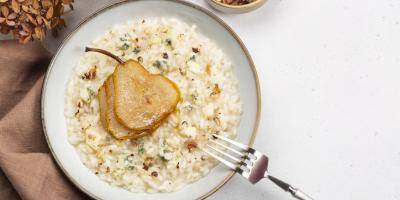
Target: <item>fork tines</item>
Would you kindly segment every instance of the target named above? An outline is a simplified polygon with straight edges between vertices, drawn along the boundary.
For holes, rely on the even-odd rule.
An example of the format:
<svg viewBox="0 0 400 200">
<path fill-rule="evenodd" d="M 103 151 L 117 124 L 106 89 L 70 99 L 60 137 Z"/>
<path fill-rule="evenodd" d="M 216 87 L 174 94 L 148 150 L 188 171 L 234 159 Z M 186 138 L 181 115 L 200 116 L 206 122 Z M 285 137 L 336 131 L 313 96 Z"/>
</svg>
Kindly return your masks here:
<svg viewBox="0 0 400 200">
<path fill-rule="evenodd" d="M 300 190 L 270 175 L 267 170 L 268 166 L 268 157 L 260 152 L 254 149 L 242 144 L 227 138 L 221 136 L 216 134 L 212 134 L 215 139 L 210 140 L 214 145 L 212 146 L 207 144 L 208 148 L 209 148 L 216 152 L 216 153 L 211 152 L 205 149 L 202 150 L 204 151 L 230 168 L 244 177 L 250 182 L 254 184 L 258 182 L 263 178 L 267 178 L 284 190 L 291 193 L 293 197 L 294 197 L 300 200 L 311 200 L 313 199 Z M 231 145 L 232 147 L 226 145 L 221 143 L 223 141 Z"/>
<path fill-rule="evenodd" d="M 241 166 L 249 164 L 244 161 L 248 158 L 249 152 L 252 149 L 248 147 L 249 146 L 237 142 L 219 135 L 215 134 L 214 134 L 212 135 L 215 140 L 210 140 L 216 147 L 207 144 L 208 147 L 224 157 L 226 157 L 224 158 L 218 155 L 209 151 L 210 150 L 203 149 L 204 153 L 205 152 L 219 161 L 226 165 L 233 170 L 238 172 L 242 171 Z M 237 148 L 238 149 L 235 149 L 224 144 L 219 141 L 218 140 L 218 139 L 228 143 Z M 234 156 L 226 152 L 225 151 L 231 152 L 237 156 Z M 227 158 L 232 161 L 229 161 L 225 158 Z M 225 150 L 220 150 L 223 149 Z"/>
</svg>

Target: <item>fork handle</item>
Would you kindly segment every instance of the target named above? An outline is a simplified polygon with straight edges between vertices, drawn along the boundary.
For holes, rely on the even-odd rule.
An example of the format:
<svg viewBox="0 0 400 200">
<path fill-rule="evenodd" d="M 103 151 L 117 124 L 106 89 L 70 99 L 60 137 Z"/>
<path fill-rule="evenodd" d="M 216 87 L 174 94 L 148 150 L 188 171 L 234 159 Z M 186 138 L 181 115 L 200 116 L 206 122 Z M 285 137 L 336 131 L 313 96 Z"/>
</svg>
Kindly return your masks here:
<svg viewBox="0 0 400 200">
<path fill-rule="evenodd" d="M 278 186 L 284 190 L 288 192 L 295 198 L 301 200 L 313 200 L 312 198 L 305 193 L 300 190 L 301 189 L 296 188 L 281 180 L 273 176 L 269 175 L 266 172 L 265 177 L 269 179 Z"/>
<path fill-rule="evenodd" d="M 294 197 L 297 199 L 302 200 L 313 200 L 312 198 L 302 191 L 299 189 L 290 187 L 292 188 L 289 191 L 292 195 Z"/>
</svg>

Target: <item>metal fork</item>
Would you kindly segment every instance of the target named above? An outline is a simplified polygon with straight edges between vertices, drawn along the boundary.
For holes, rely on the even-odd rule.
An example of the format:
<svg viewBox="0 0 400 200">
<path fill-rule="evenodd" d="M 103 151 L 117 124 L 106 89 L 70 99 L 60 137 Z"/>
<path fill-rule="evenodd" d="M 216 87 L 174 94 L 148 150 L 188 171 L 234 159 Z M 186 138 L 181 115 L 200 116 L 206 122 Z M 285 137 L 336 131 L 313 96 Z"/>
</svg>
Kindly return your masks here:
<svg viewBox="0 0 400 200">
<path fill-rule="evenodd" d="M 221 162 L 250 181 L 253 185 L 262 179 L 267 178 L 285 191 L 290 193 L 294 197 L 300 200 L 313 200 L 312 198 L 303 192 L 299 189 L 294 187 L 275 177 L 270 175 L 267 170 L 268 166 L 268 157 L 256 150 L 245 145 L 227 138 L 221 136 L 216 134 L 212 134 L 215 140 L 211 140 L 211 142 L 220 147 L 218 148 L 214 147 L 208 144 L 207 146 L 220 154 L 233 161 L 233 163 L 205 149 L 202 150 Z M 240 150 L 237 150 L 222 143 L 218 139 L 226 142 L 238 148 Z M 220 149 L 221 148 L 228 150 L 234 154 L 236 154 L 236 157 Z"/>
</svg>

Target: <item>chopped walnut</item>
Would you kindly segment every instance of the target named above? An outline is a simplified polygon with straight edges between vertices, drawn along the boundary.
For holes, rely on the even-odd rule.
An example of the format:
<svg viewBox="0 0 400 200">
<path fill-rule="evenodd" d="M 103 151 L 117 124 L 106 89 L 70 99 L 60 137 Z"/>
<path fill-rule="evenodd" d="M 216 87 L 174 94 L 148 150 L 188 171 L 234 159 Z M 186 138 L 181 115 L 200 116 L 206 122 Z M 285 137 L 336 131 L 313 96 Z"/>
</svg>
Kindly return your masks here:
<svg viewBox="0 0 400 200">
<path fill-rule="evenodd" d="M 197 148 L 197 143 L 195 141 L 191 140 L 185 142 L 186 144 L 186 146 L 189 152 L 192 152 L 193 150 L 193 149 Z"/>
<path fill-rule="evenodd" d="M 139 57 L 137 57 L 138 62 L 143 63 L 143 59 L 140 55 Z"/>
<path fill-rule="evenodd" d="M 153 164 L 152 165 L 153 158 L 149 157 L 145 158 L 145 159 L 143 163 L 143 169 L 147 171 Z"/>
<path fill-rule="evenodd" d="M 220 0 L 221 3 L 228 4 L 234 4 L 232 3 L 236 0 Z"/>
<path fill-rule="evenodd" d="M 153 171 L 152 173 L 151 171 L 151 176 L 157 177 L 158 175 L 159 174 L 155 171 Z"/>
<path fill-rule="evenodd" d="M 74 114 L 75 117 L 79 116 L 80 112 L 80 109 L 77 109 L 77 110 Z"/>
<path fill-rule="evenodd" d="M 183 126 L 187 126 L 188 124 L 188 122 L 186 121 L 182 121 L 181 124 Z"/>
<path fill-rule="evenodd" d="M 83 106 L 83 102 L 79 99 L 77 105 L 78 108 L 81 108 Z"/>
<path fill-rule="evenodd" d="M 183 76 L 186 74 L 186 70 L 185 72 L 182 68 L 177 68 L 179 69 L 179 73 Z"/>
<path fill-rule="evenodd" d="M 255 0 L 220 0 L 221 3 L 232 5 L 243 5 L 248 4 L 254 1 Z"/>
<path fill-rule="evenodd" d="M 149 166 L 144 163 L 143 164 L 143 169 L 147 171 L 149 168 Z"/>
<path fill-rule="evenodd" d="M 92 80 L 96 78 L 96 76 L 97 66 L 93 66 L 95 67 L 92 67 L 89 71 L 84 73 L 81 77 L 83 80 Z"/>
<path fill-rule="evenodd" d="M 168 59 L 169 56 L 168 55 L 165 51 L 163 54 L 163 58 L 166 59 Z"/>
<path fill-rule="evenodd" d="M 200 52 L 199 48 L 194 48 L 193 46 L 192 51 L 195 53 L 199 53 Z"/>
<path fill-rule="evenodd" d="M 213 119 L 214 122 L 219 126 L 221 123 L 220 118 L 217 116 L 216 115 Z"/>
<path fill-rule="evenodd" d="M 215 84 L 213 89 L 210 95 L 211 96 L 213 96 L 221 93 L 221 89 L 220 89 L 218 84 Z"/>
<path fill-rule="evenodd" d="M 203 161 L 205 161 L 205 158 L 206 157 L 202 156 L 199 158 Z"/>
</svg>

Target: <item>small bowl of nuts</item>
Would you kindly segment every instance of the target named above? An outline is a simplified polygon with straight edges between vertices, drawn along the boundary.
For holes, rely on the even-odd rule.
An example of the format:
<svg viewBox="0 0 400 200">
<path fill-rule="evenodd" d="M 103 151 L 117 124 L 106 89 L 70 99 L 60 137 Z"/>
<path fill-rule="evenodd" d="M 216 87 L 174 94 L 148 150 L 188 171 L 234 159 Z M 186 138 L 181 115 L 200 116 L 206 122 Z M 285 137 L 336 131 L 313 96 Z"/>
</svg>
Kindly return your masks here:
<svg viewBox="0 0 400 200">
<path fill-rule="evenodd" d="M 266 1 L 267 0 L 207 0 L 208 3 L 213 7 L 218 10 L 222 12 L 229 13 L 244 13 L 252 11 L 262 6 Z"/>
</svg>

